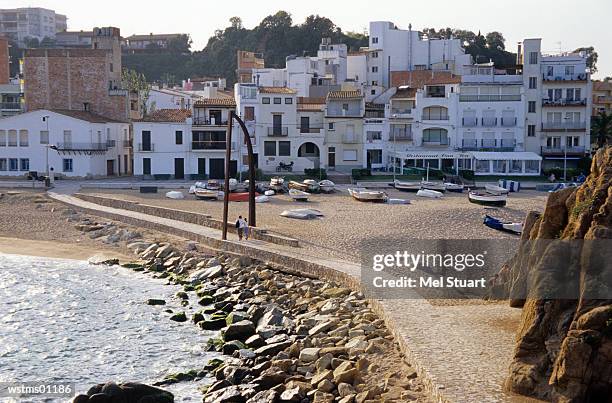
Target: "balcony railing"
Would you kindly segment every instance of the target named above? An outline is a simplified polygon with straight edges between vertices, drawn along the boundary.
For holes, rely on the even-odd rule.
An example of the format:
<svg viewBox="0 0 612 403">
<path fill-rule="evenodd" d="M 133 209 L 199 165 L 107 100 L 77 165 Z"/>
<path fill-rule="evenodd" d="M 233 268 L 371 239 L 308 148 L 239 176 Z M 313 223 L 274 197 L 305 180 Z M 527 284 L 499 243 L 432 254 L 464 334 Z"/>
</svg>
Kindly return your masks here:
<svg viewBox="0 0 612 403">
<path fill-rule="evenodd" d="M 227 141 L 191 141 L 191 150 L 195 151 L 208 150 L 225 150 L 227 145 Z M 232 150 L 236 150 L 235 142 L 232 142 L 231 145 Z"/>
<path fill-rule="evenodd" d="M 227 126 L 228 123 L 227 120 L 219 120 L 207 118 L 198 117 L 194 117 L 192 121 L 193 125 L 200 126 Z"/>
<path fill-rule="evenodd" d="M 462 118 L 462 125 L 465 127 L 473 127 L 477 126 L 477 118 L 475 117 L 466 117 Z"/>
<path fill-rule="evenodd" d="M 305 134 L 309 134 L 309 133 L 313 134 L 320 133 L 322 129 L 323 128 L 317 127 L 300 127 L 300 133 Z"/>
<path fill-rule="evenodd" d="M 155 151 L 155 145 L 152 143 L 139 143 L 138 146 L 138 151 L 141 152 L 151 152 Z"/>
<path fill-rule="evenodd" d="M 501 126 L 504 127 L 512 127 L 516 126 L 517 122 L 517 118 L 515 117 L 502 117 L 501 120 Z"/>
<path fill-rule="evenodd" d="M 562 146 L 541 146 L 541 154 L 543 155 L 558 154 L 556 155 L 563 154 L 585 154 L 585 146 L 568 146 L 567 148 Z"/>
<path fill-rule="evenodd" d="M 268 127 L 268 136 L 273 137 L 281 137 L 288 136 L 288 127 Z"/>
<path fill-rule="evenodd" d="M 428 140 L 423 139 L 421 145 L 425 147 L 430 146 L 447 146 L 450 144 L 448 138 L 444 139 L 442 139 L 438 141 L 434 141 Z"/>
<path fill-rule="evenodd" d="M 579 131 L 586 130 L 586 122 L 542 122 L 542 130 L 547 131 Z"/>
<path fill-rule="evenodd" d="M 555 99 L 545 98 L 541 100 L 543 106 L 586 106 L 587 102 L 586 98 L 580 99 L 575 99 L 563 98 Z"/>
<path fill-rule="evenodd" d="M 435 115 L 423 114 L 422 116 L 422 120 L 449 120 L 449 116 L 447 115 Z"/>
<path fill-rule="evenodd" d="M 344 134 L 342 137 L 342 142 L 346 144 L 355 144 L 360 142 L 358 138 L 355 134 Z"/>
<path fill-rule="evenodd" d="M 81 143 L 65 142 L 60 143 L 56 143 L 51 147 L 59 151 L 108 151 L 108 143 Z"/>
<path fill-rule="evenodd" d="M 18 102 L 3 102 L 1 103 L 0 104 L 0 109 L 5 110 L 9 110 L 16 111 L 21 110 L 21 104 Z"/>
<path fill-rule="evenodd" d="M 478 140 L 476 139 L 463 139 L 462 142 L 461 149 L 467 151 L 473 151 L 478 149 Z"/>
<path fill-rule="evenodd" d="M 107 140 L 106 142 L 107 148 L 114 148 L 116 145 L 116 140 Z"/>
<path fill-rule="evenodd" d="M 459 95 L 459 102 L 493 102 L 514 101 L 521 101 L 521 94 L 511 94 L 506 95 L 500 94 L 496 94 L 492 95 Z"/>
<path fill-rule="evenodd" d="M 131 140 L 123 140 L 123 147 L 125 148 L 129 148 L 133 147 L 133 141 Z"/>
<path fill-rule="evenodd" d="M 516 144 L 516 139 L 503 139 L 499 140 L 495 139 L 480 139 L 480 147 L 477 139 L 463 139 L 461 143 L 460 150 L 463 151 L 484 151 L 488 150 L 499 151 L 514 151 Z"/>
<path fill-rule="evenodd" d="M 412 112 L 413 110 L 409 108 L 392 108 L 391 111 L 391 117 L 394 118 L 408 118 L 412 117 Z"/>
<path fill-rule="evenodd" d="M 411 141 L 413 140 L 413 136 L 411 130 L 393 130 L 390 132 L 389 139 L 391 141 Z"/>
<path fill-rule="evenodd" d="M 485 117 L 481 118 L 481 125 L 484 127 L 493 127 L 497 126 L 497 118 L 495 117 Z"/>
<path fill-rule="evenodd" d="M 586 81 L 588 77 L 587 73 L 580 73 L 578 74 L 571 74 L 549 75 L 543 75 L 543 80 L 546 81 Z"/>
</svg>

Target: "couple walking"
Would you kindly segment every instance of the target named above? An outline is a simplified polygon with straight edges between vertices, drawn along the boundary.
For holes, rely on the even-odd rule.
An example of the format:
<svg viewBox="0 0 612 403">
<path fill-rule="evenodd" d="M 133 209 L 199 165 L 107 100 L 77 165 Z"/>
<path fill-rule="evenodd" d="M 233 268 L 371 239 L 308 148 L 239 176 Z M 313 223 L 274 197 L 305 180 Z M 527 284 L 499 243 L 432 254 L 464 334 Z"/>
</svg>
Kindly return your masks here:
<svg viewBox="0 0 612 403">
<path fill-rule="evenodd" d="M 237 220 L 235 225 L 238 233 L 239 239 L 240 240 L 242 240 L 244 235 L 245 240 L 249 240 L 249 228 L 248 224 L 247 219 L 242 217 L 243 216 L 239 216 L 238 220 Z"/>
</svg>

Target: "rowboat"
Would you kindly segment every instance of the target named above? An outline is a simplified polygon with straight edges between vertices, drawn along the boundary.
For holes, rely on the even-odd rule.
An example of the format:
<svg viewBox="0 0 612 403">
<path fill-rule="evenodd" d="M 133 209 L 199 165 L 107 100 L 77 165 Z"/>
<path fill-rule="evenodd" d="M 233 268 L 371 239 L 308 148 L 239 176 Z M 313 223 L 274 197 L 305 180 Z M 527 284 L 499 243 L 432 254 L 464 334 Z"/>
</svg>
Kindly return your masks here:
<svg viewBox="0 0 612 403">
<path fill-rule="evenodd" d="M 292 210 L 287 210 L 283 211 L 280 215 L 284 217 L 298 219 L 315 219 L 324 215 L 319 210 L 313 209 L 294 209 Z"/>
<path fill-rule="evenodd" d="M 395 180 L 392 185 L 393 185 L 396 190 L 407 192 L 416 192 L 420 190 L 421 188 L 421 183 L 419 182 L 402 182 L 398 180 Z"/>
<path fill-rule="evenodd" d="M 443 192 L 447 190 L 446 189 L 445 184 L 441 183 L 432 182 L 426 181 L 422 181 L 421 184 L 421 188 L 426 190 L 430 190 L 439 192 Z"/>
<path fill-rule="evenodd" d="M 272 177 L 270 181 L 270 189 L 271 189 L 278 193 L 282 192 L 284 189 L 284 178 L 280 177 Z"/>
<path fill-rule="evenodd" d="M 485 185 L 485 190 L 490 193 L 497 194 L 508 194 L 508 189 L 495 185 Z"/>
<path fill-rule="evenodd" d="M 202 188 L 196 188 L 194 192 L 196 198 L 203 200 L 216 200 L 218 197 L 219 192 L 217 190 L 213 190 Z"/>
<path fill-rule="evenodd" d="M 168 191 L 165 196 L 168 198 L 173 199 L 184 199 L 184 195 L 182 192 L 178 191 Z"/>
<path fill-rule="evenodd" d="M 289 191 L 289 196 L 295 201 L 307 201 L 309 196 L 310 196 L 310 193 L 309 193 L 299 190 L 291 188 Z"/>
<path fill-rule="evenodd" d="M 323 180 L 318 183 L 318 184 L 322 192 L 326 193 L 330 193 L 334 191 L 335 189 L 335 183 L 329 180 Z"/>
<path fill-rule="evenodd" d="M 270 201 L 270 197 L 266 195 L 255 196 L 255 202 L 258 203 L 263 203 L 268 202 Z"/>
<path fill-rule="evenodd" d="M 439 198 L 443 197 L 443 193 L 435 190 L 427 189 L 420 189 L 416 194 L 416 196 L 422 197 L 433 198 Z"/>
<path fill-rule="evenodd" d="M 320 187 L 318 183 L 315 180 L 311 179 L 307 179 L 303 181 L 303 184 L 308 185 L 308 187 L 307 191 L 311 193 L 316 193 L 320 192 Z"/>
<path fill-rule="evenodd" d="M 379 203 L 386 202 L 388 198 L 386 192 L 378 191 L 368 190 L 364 188 L 349 188 L 348 191 L 350 195 L 354 198 L 359 201 L 366 202 L 377 202 Z"/>
<path fill-rule="evenodd" d="M 291 189 L 299 190 L 305 192 L 307 192 L 309 189 L 309 185 L 307 184 L 294 181 L 290 181 L 288 184 L 288 188 Z"/>
<path fill-rule="evenodd" d="M 490 206 L 505 206 L 507 201 L 507 194 L 504 194 L 484 192 L 470 191 L 468 195 L 469 201 L 473 203 Z"/>
<path fill-rule="evenodd" d="M 205 189 L 214 190 L 220 190 L 221 186 L 219 182 L 219 181 L 212 179 L 210 181 L 209 179 L 205 186 L 207 188 Z"/>
<path fill-rule="evenodd" d="M 444 183 L 444 185 L 447 191 L 452 192 L 460 193 L 463 192 L 464 188 L 464 185 L 460 184 L 452 183 L 447 183 Z"/>
<path fill-rule="evenodd" d="M 521 234 L 523 229 L 521 223 L 513 222 L 504 222 L 499 219 L 486 215 L 483 223 L 487 226 L 494 229 L 515 234 Z"/>
</svg>

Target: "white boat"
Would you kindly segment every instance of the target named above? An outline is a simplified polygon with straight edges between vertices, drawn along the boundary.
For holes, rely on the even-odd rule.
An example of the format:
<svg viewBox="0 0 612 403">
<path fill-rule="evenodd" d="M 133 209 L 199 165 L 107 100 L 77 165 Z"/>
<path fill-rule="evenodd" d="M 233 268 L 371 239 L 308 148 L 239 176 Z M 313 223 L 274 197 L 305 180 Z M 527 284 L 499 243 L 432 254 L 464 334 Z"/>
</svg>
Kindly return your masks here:
<svg viewBox="0 0 612 403">
<path fill-rule="evenodd" d="M 238 181 L 234 178 L 230 178 L 229 181 L 229 192 L 234 191 L 237 189 L 238 185 Z"/>
<path fill-rule="evenodd" d="M 206 183 L 205 188 L 209 190 L 220 190 L 221 186 L 219 182 L 220 181 L 214 180 L 216 179 L 211 179 Z"/>
<path fill-rule="evenodd" d="M 443 192 L 447 190 L 445 184 L 441 183 L 426 181 L 422 181 L 421 184 L 421 188 L 425 190 L 430 190 L 439 192 Z"/>
<path fill-rule="evenodd" d="M 318 184 L 322 192 L 326 193 L 330 193 L 334 191 L 335 189 L 335 183 L 329 180 L 323 180 L 318 183 Z"/>
<path fill-rule="evenodd" d="M 435 190 L 427 189 L 420 189 L 416 194 L 416 196 L 422 197 L 433 198 L 439 198 L 443 197 L 443 193 Z"/>
<path fill-rule="evenodd" d="M 277 193 L 273 190 L 266 190 L 264 193 L 265 196 L 272 196 L 276 194 Z"/>
<path fill-rule="evenodd" d="M 444 185 L 447 191 L 451 192 L 455 192 L 459 193 L 463 192 L 464 188 L 464 185 L 460 184 L 450 183 L 446 182 L 448 183 L 444 183 Z"/>
<path fill-rule="evenodd" d="M 255 202 L 258 203 L 263 203 L 268 202 L 270 201 L 270 197 L 266 195 L 255 196 Z"/>
<path fill-rule="evenodd" d="M 213 190 L 201 188 L 196 188 L 195 190 L 195 194 L 196 198 L 204 200 L 204 199 L 209 200 L 215 200 L 217 199 L 219 195 L 219 191 L 217 190 Z"/>
<path fill-rule="evenodd" d="M 485 190 L 490 193 L 497 194 L 508 194 L 509 190 L 500 186 L 487 184 L 486 186 L 485 184 Z"/>
<path fill-rule="evenodd" d="M 184 199 L 184 197 L 185 197 L 183 193 L 179 191 L 170 191 L 165 194 L 165 195 L 167 198 L 174 199 Z"/>
<path fill-rule="evenodd" d="M 315 219 L 324 215 L 320 211 L 315 209 L 294 209 L 292 210 L 287 210 L 283 211 L 280 215 L 284 217 L 298 219 Z"/>
<path fill-rule="evenodd" d="M 470 191 L 468 195 L 469 201 L 473 203 L 490 206 L 505 206 L 507 201 L 507 194 L 501 194 L 497 193 Z"/>
<path fill-rule="evenodd" d="M 284 187 L 284 178 L 280 177 L 274 177 L 272 178 L 271 178 L 269 187 L 273 190 L 278 193 L 283 191 Z"/>
<path fill-rule="evenodd" d="M 406 199 L 390 198 L 387 200 L 387 204 L 410 204 L 410 200 Z"/>
<path fill-rule="evenodd" d="M 307 201 L 310 195 L 310 193 L 295 189 L 290 189 L 289 192 L 289 196 L 295 201 Z"/>
<path fill-rule="evenodd" d="M 307 185 L 308 187 L 307 191 L 311 193 L 317 193 L 320 191 L 320 187 L 318 183 L 314 180 L 312 179 L 305 179 L 303 182 L 303 184 Z"/>
<path fill-rule="evenodd" d="M 397 190 L 407 192 L 416 192 L 421 189 L 421 183 L 419 182 L 404 182 L 397 180 L 396 179 L 393 183 L 394 188 Z"/>
<path fill-rule="evenodd" d="M 366 202 L 377 202 L 379 203 L 386 202 L 388 198 L 386 193 L 381 191 L 368 190 L 364 188 L 349 188 L 348 191 L 350 195 L 354 198 L 359 201 Z"/>
</svg>

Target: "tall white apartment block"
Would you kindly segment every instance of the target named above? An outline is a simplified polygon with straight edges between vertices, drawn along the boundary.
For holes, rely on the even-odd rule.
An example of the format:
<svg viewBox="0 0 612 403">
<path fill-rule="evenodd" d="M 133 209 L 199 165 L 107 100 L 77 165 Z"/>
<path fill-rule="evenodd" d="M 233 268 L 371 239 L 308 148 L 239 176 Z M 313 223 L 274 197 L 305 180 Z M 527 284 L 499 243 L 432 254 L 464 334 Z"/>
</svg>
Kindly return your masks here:
<svg viewBox="0 0 612 403">
<path fill-rule="evenodd" d="M 46 37 L 55 38 L 55 33 L 67 30 L 67 19 L 65 15 L 58 14 L 53 10 L 35 7 L 24 7 L 26 8 L 4 9 L 0 9 L 0 33 L 23 45 L 26 38 L 34 38 L 41 40 Z"/>
</svg>

